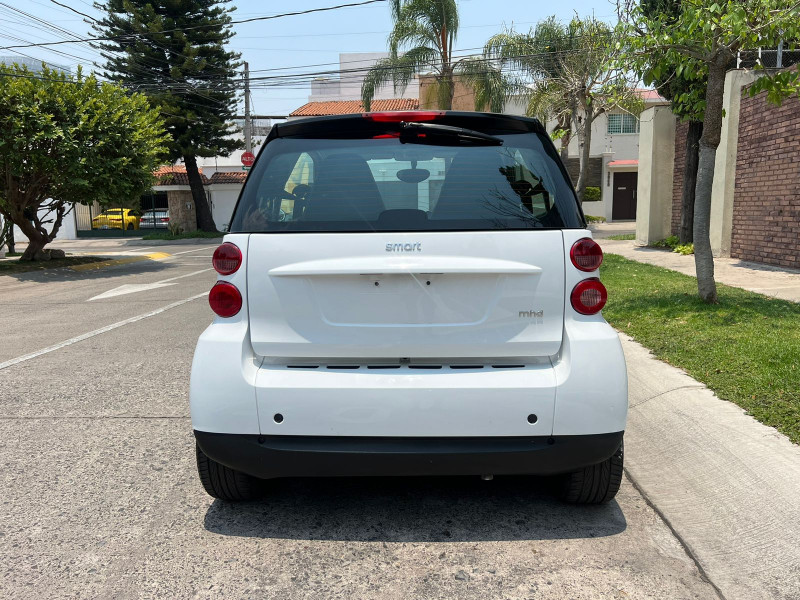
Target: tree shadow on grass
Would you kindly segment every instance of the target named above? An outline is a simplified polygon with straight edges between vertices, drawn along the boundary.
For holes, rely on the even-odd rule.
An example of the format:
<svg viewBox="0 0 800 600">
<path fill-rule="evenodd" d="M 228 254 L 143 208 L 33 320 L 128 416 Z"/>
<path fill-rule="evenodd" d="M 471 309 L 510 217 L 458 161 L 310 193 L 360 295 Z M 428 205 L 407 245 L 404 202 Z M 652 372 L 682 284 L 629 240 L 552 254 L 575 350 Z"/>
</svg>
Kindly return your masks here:
<svg viewBox="0 0 800 600">
<path fill-rule="evenodd" d="M 699 316 L 712 322 L 717 321 L 721 324 L 736 324 L 739 320 L 747 318 L 763 318 L 770 315 L 783 317 L 800 315 L 800 304 L 761 295 L 736 288 L 719 286 L 719 304 L 706 304 L 692 291 L 659 291 L 644 293 L 636 297 L 623 297 L 610 293 L 610 300 L 604 313 L 611 320 L 618 318 L 623 319 L 630 318 L 634 315 L 641 319 L 643 315 L 667 319 L 691 316 Z"/>
<path fill-rule="evenodd" d="M 558 479 L 505 476 L 490 482 L 471 477 L 324 478 L 274 480 L 267 483 L 269 491 L 263 500 L 245 503 L 227 503 L 216 500 L 208 509 L 203 522 L 207 530 L 221 535 L 258 538 L 345 541 L 424 542 L 504 541 L 592 538 L 615 535 L 624 532 L 628 524 L 617 501 L 601 506 L 571 506 L 556 500 L 553 491 Z"/>
</svg>

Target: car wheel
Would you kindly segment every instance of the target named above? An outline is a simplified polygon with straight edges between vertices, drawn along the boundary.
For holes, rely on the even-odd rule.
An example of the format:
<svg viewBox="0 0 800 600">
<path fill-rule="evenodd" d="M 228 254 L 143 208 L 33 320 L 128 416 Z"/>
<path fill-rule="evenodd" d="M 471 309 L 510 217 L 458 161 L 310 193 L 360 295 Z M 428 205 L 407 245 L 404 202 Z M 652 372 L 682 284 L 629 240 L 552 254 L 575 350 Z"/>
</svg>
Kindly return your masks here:
<svg viewBox="0 0 800 600">
<path fill-rule="evenodd" d="M 133 230 L 134 228 L 133 224 L 131 223 L 129 223 L 126 229 L 129 230 Z"/>
<path fill-rule="evenodd" d="M 561 496 L 564 501 L 577 504 L 599 504 L 608 502 L 614 498 L 619 490 L 623 474 L 623 468 L 624 448 L 622 443 L 617 451 L 608 459 L 600 463 L 565 475 Z"/>
<path fill-rule="evenodd" d="M 225 466 L 208 457 L 196 443 L 196 453 L 197 467 L 200 480 L 206 492 L 211 496 L 218 499 L 230 501 L 243 501 L 257 499 L 263 495 L 263 481 Z"/>
</svg>

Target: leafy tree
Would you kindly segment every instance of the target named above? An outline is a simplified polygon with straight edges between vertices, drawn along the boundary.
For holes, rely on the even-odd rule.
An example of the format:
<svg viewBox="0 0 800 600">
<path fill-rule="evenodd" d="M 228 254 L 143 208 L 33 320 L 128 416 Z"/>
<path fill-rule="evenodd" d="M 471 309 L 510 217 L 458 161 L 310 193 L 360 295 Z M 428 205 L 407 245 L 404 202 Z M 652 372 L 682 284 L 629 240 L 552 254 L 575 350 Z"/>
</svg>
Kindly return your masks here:
<svg viewBox="0 0 800 600">
<path fill-rule="evenodd" d="M 93 77 L 86 77 L 79 71 L 75 78 L 46 68 L 39 74 L 30 73 L 26 68 L 0 66 L 0 171 L 0 213 L 5 221 L 15 223 L 30 240 L 21 260 L 33 260 L 47 257 L 41 250 L 54 239 L 72 203 L 86 204 L 96 201 L 103 205 L 135 198 L 152 184 L 152 173 L 164 156 L 166 137 L 160 117 L 142 94 L 129 94 L 119 86 L 99 82 Z"/>
<path fill-rule="evenodd" d="M 577 132 L 581 144 L 580 167 L 576 191 L 582 202 L 587 182 L 592 130 L 592 124 L 599 115 L 619 108 L 635 114 L 641 111 L 642 103 L 635 91 L 634 82 L 626 70 L 617 66 L 618 60 L 623 54 L 622 46 L 616 42 L 613 29 L 592 17 L 583 19 L 576 17 L 566 24 L 561 23 L 553 16 L 539 23 L 528 33 L 505 32 L 491 38 L 485 48 L 485 54 L 499 61 L 504 66 L 511 66 L 528 76 L 533 84 L 526 91 L 528 102 L 527 114 L 545 119 L 554 116 L 557 122 L 555 133 L 567 138 L 562 141 L 562 148 L 568 146 L 573 130 Z"/>
<path fill-rule="evenodd" d="M 648 16 L 634 0 L 620 0 L 619 12 L 623 19 L 623 30 L 631 36 L 633 64 L 646 64 L 652 52 L 663 53 L 664 60 L 688 68 L 701 62 L 707 70 L 707 81 L 695 196 L 694 227 L 694 244 L 698 294 L 706 303 L 718 302 L 714 273 L 714 264 L 709 235 L 712 190 L 716 152 L 720 142 L 723 113 L 723 95 L 726 72 L 737 51 L 776 46 L 782 38 L 800 40 L 800 0 L 731 0 L 711 3 L 700 0 L 684 0 L 677 18 L 660 13 Z M 776 102 L 797 90 L 799 86 L 788 78 L 768 76 L 758 89 L 767 89 L 769 98 Z"/>
<path fill-rule="evenodd" d="M 405 89 L 415 74 L 426 69 L 435 72 L 435 84 L 433 88 L 439 109 L 450 110 L 453 102 L 456 75 L 475 89 L 475 102 L 476 110 L 486 107 L 495 112 L 502 112 L 505 101 L 512 91 L 508 82 L 490 62 L 474 57 L 453 58 L 453 49 L 459 28 L 459 16 L 456 0 L 391 0 L 393 27 L 388 38 L 390 56 L 380 60 L 369 70 L 362 85 L 362 101 L 366 110 L 370 110 L 372 101 L 379 88 L 391 81 L 396 89 Z"/>
<path fill-rule="evenodd" d="M 648 67 L 642 75 L 646 84 L 654 84 L 662 96 L 671 101 L 672 111 L 683 121 L 688 122 L 683 174 L 679 237 L 681 245 L 693 242 L 693 227 L 695 192 L 699 155 L 699 141 L 702 134 L 702 123 L 705 104 L 705 91 L 707 84 L 707 69 L 705 64 L 700 61 L 684 57 L 677 63 L 669 60 L 662 51 L 650 54 Z M 676 20 L 680 13 L 682 0 L 642 0 L 642 11 L 647 17 L 654 18 L 660 15 L 667 19 Z"/>
<path fill-rule="evenodd" d="M 106 16 L 95 25 L 96 32 L 109 40 L 99 44 L 106 63 L 106 77 L 121 81 L 125 86 L 144 92 L 159 109 L 171 138 L 169 150 L 171 160 L 182 158 L 185 164 L 196 211 L 198 228 L 204 231 L 216 230 L 197 165 L 197 157 L 227 156 L 232 151 L 243 147 L 243 142 L 235 137 L 236 129 L 232 124 L 236 103 L 235 80 L 239 54 L 227 51 L 225 45 L 234 34 L 230 25 L 232 9 L 222 6 L 229 0 L 184 0 L 169 2 L 154 2 L 150 0 L 108 0 L 97 7 L 106 11 Z"/>
</svg>

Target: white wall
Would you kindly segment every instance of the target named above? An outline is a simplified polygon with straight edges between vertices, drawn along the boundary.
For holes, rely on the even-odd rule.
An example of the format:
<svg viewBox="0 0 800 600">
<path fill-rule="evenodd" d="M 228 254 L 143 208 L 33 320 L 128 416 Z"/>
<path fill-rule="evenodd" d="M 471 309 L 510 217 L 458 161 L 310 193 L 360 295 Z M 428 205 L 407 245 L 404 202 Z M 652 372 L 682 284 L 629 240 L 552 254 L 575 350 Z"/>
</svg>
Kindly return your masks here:
<svg viewBox="0 0 800 600">
<path fill-rule="evenodd" d="M 339 53 L 339 67 L 342 72 L 340 76 L 335 78 L 319 78 L 312 82 L 311 91 L 308 101 L 329 101 L 360 100 L 362 83 L 367 72 L 378 60 L 389 56 L 388 52 L 372 52 L 368 53 Z M 405 90 L 395 90 L 391 82 L 379 88 L 374 99 L 409 98 L 417 99 L 419 95 L 419 79 L 415 76 L 409 83 Z"/>
<path fill-rule="evenodd" d="M 77 239 L 76 226 L 74 213 L 71 211 L 64 216 L 61 227 L 56 236 L 56 240 L 68 240 Z M 16 224 L 14 227 L 14 235 L 15 243 L 27 243 L 28 239 L 19 228 Z M 45 218 L 46 212 L 40 210 L 39 213 L 40 218 Z M 44 226 L 49 230 L 53 227 L 51 223 Z M 2 222 L 2 217 L 0 217 L 0 225 Z"/>
<path fill-rule="evenodd" d="M 218 229 L 222 231 L 227 231 L 242 185 L 238 184 L 214 184 L 207 187 L 210 193 L 212 205 L 212 216 Z"/>
<path fill-rule="evenodd" d="M 602 114 L 594 120 L 592 127 L 592 137 L 589 156 L 596 157 L 606 153 L 611 153 L 614 160 L 630 160 L 638 158 L 639 146 L 639 134 L 609 134 L 607 130 L 608 124 L 607 114 Z M 569 153 L 570 157 L 578 157 L 580 153 L 580 142 L 578 137 L 575 133 L 570 140 Z M 557 123 L 554 119 L 547 122 L 548 133 L 552 132 Z M 556 147 L 560 150 L 562 141 L 555 140 Z"/>
<path fill-rule="evenodd" d="M 230 156 L 202 157 L 197 157 L 197 161 L 198 167 L 202 169 L 202 174 L 209 178 L 217 171 L 227 172 L 236 171 L 242 171 L 241 157 L 244 151 L 243 149 L 232 152 Z M 253 153 L 257 155 L 266 137 L 252 137 Z M 184 165 L 182 160 L 175 163 L 177 165 Z M 239 139 L 243 139 L 240 134 Z"/>
</svg>

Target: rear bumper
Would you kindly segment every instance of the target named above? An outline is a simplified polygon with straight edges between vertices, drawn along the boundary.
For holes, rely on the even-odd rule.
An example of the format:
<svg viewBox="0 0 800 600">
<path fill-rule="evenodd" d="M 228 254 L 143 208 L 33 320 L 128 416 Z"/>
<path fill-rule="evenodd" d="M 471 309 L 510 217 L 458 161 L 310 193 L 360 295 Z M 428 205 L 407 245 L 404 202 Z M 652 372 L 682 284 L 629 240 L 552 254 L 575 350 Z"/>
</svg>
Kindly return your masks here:
<svg viewBox="0 0 800 600">
<path fill-rule="evenodd" d="M 624 432 L 588 435 L 523 437 L 459 438 L 280 436 L 269 436 L 211 433 L 194 430 L 197 442 L 206 455 L 223 465 L 259 478 L 347 476 L 496 475 L 522 474 L 551 475 L 573 471 L 606 460 L 620 447 Z"/>
</svg>

